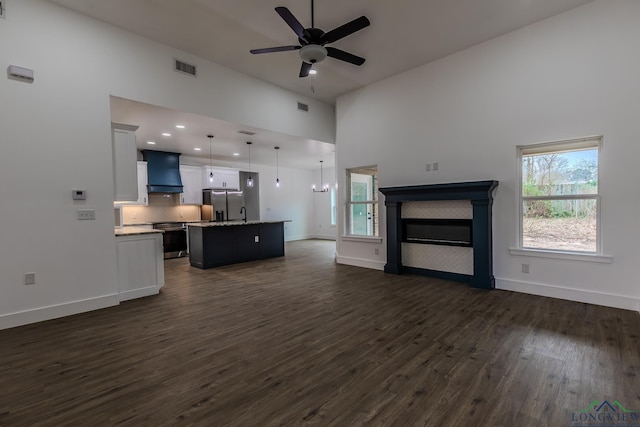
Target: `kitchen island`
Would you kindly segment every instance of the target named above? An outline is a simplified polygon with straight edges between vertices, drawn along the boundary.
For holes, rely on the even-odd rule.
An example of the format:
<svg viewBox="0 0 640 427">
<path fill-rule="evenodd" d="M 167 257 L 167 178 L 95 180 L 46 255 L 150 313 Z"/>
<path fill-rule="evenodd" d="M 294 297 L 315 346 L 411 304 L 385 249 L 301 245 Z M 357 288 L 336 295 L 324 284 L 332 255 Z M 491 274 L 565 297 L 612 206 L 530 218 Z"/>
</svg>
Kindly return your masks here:
<svg viewBox="0 0 640 427">
<path fill-rule="evenodd" d="M 204 269 L 225 265 L 255 260 L 284 256 L 284 223 L 289 221 L 261 221 L 232 221 L 192 223 L 188 224 L 189 245 L 189 259 L 192 266 Z"/>
</svg>

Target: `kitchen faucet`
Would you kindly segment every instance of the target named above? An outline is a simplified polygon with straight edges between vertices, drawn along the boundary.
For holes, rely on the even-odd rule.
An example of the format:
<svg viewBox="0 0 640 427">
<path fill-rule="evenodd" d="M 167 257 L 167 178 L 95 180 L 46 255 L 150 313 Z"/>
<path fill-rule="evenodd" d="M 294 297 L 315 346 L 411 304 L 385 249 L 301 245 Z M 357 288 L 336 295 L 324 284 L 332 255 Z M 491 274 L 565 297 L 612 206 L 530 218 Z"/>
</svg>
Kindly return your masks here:
<svg viewBox="0 0 640 427">
<path fill-rule="evenodd" d="M 243 221 L 246 222 L 247 220 L 247 211 L 245 207 L 243 207 L 245 206 L 241 207 L 240 213 L 242 214 L 244 210 L 244 216 Z"/>
</svg>

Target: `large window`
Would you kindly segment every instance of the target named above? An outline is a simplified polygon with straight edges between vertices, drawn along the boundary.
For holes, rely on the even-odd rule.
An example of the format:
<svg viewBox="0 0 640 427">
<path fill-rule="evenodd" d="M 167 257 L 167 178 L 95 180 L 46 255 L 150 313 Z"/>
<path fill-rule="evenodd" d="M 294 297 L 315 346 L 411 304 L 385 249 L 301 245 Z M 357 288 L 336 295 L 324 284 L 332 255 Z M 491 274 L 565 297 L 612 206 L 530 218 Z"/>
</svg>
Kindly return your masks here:
<svg viewBox="0 0 640 427">
<path fill-rule="evenodd" d="M 588 138 L 518 147 L 520 170 L 520 237 L 519 246 L 524 249 L 535 249 L 568 252 L 601 253 L 600 234 L 599 157 L 601 145 L 601 137 Z"/>
<path fill-rule="evenodd" d="M 377 166 L 371 166 L 369 167 L 360 167 L 347 170 L 347 234 L 355 236 L 379 236 L 377 192 L 378 194 L 377 171 Z"/>
</svg>

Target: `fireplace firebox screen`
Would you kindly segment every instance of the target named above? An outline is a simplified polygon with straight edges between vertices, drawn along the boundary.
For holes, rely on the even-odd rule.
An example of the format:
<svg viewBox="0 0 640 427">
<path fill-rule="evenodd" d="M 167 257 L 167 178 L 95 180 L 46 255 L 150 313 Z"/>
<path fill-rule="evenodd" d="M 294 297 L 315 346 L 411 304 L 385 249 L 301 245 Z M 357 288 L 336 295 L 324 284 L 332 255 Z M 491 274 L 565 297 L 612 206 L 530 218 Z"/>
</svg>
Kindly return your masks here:
<svg viewBox="0 0 640 427">
<path fill-rule="evenodd" d="M 402 242 L 441 245 L 469 247 L 473 247 L 472 236 L 472 219 L 414 219 L 407 218 L 402 219 L 403 237 Z"/>
</svg>

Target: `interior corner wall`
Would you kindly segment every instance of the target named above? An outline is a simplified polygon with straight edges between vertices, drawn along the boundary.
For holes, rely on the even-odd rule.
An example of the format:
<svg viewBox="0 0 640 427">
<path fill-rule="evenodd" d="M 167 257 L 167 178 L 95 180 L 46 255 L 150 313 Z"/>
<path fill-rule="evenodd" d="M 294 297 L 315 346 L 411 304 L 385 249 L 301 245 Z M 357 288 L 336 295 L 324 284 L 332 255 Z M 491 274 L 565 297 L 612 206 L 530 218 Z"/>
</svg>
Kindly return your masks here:
<svg viewBox="0 0 640 427">
<path fill-rule="evenodd" d="M 230 122 L 325 142 L 335 142 L 335 119 L 333 106 L 287 91 L 170 47 L 157 43 L 71 11 L 44 0 L 11 1 L 10 13 L 0 21 L 0 55 L 3 69 L 12 64 L 34 70 L 36 80 L 31 84 L 0 77 L 0 123 L 3 153 L 0 157 L 0 237 L 0 329 L 118 304 L 113 205 L 113 180 L 109 96 L 113 95 L 174 109 L 222 119 Z M 198 65 L 199 77 L 195 78 L 177 73 L 172 68 L 175 56 Z M 76 221 L 76 211 L 80 208 L 96 209 L 96 221 Z M 87 190 L 87 201 L 75 203 L 70 196 L 73 189 Z M 24 285 L 24 273 L 36 273 L 36 285 Z M 297 101 L 310 105 L 310 113 L 299 113 Z"/>
<path fill-rule="evenodd" d="M 640 2 L 629 0 L 597 0 L 580 7 L 340 97 L 336 109 L 337 122 L 336 145 L 338 170 L 363 165 L 378 164 L 380 187 L 485 180 L 499 180 L 493 211 L 494 248 L 494 271 L 498 288 L 631 309 L 640 311 L 640 288 L 637 278 L 639 228 L 636 219 L 640 206 L 636 182 L 640 182 L 638 127 L 640 58 L 636 53 L 640 37 Z M 604 135 L 600 166 L 600 186 L 602 197 L 602 225 L 604 252 L 613 256 L 613 263 L 607 264 L 510 255 L 508 250 L 517 243 L 517 177 L 516 146 L 593 135 Z M 338 259 L 355 259 L 372 263 L 382 261 L 373 255 L 372 244 L 348 241 L 339 238 L 337 244 Z M 439 162 L 439 170 L 426 172 L 425 164 Z M 530 264 L 530 274 L 521 273 L 521 263 Z M 344 223 L 344 210 L 340 208 L 339 229 Z M 384 239 L 378 249 L 385 251 Z M 384 216 L 383 199 L 380 203 Z"/>
</svg>

